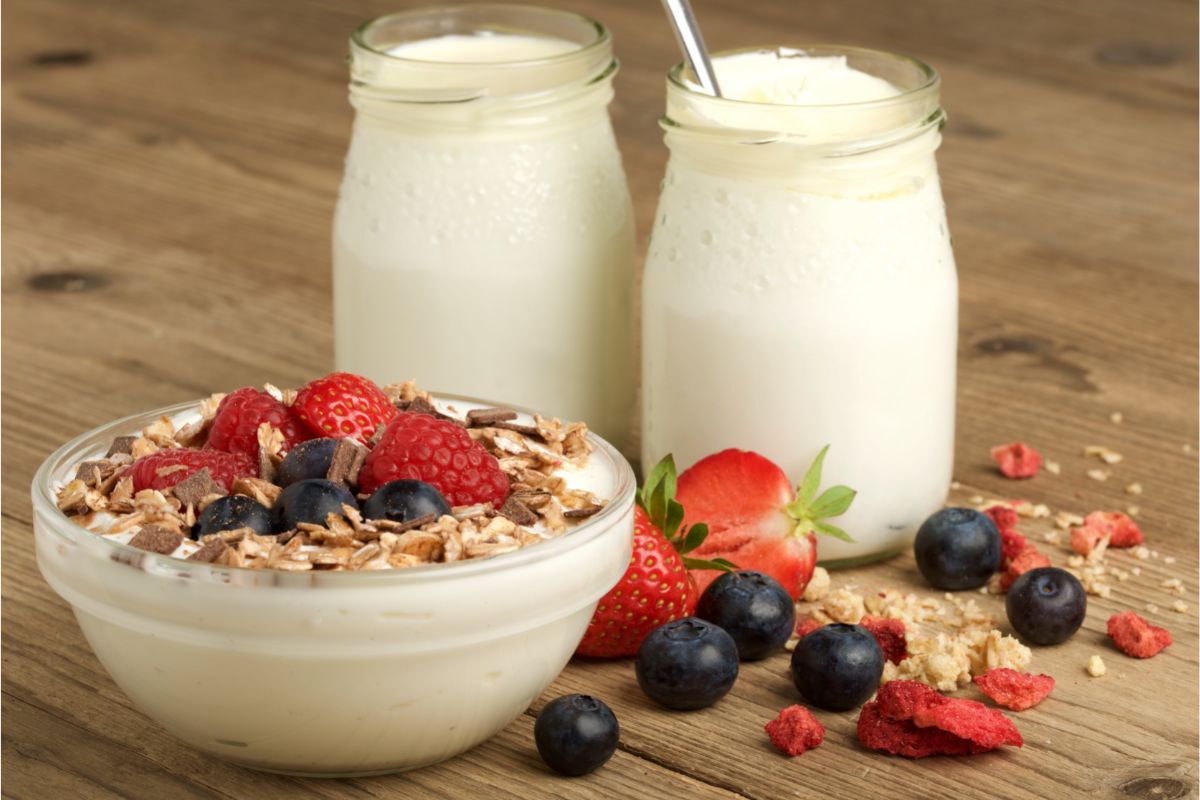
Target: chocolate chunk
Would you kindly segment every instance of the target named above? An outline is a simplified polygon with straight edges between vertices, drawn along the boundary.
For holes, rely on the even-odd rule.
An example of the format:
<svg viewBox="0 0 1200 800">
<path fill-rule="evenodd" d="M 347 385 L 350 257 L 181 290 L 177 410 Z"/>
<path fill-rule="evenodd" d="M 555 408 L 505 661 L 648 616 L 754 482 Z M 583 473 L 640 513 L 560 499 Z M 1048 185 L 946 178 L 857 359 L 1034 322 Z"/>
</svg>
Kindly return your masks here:
<svg viewBox="0 0 1200 800">
<path fill-rule="evenodd" d="M 166 555 L 173 553 L 183 540 L 183 535 L 161 526 L 151 524 L 142 527 L 136 535 L 127 543 L 133 547 Z"/>
<path fill-rule="evenodd" d="M 529 425 L 507 421 L 499 421 L 491 425 L 497 428 L 517 432 L 523 435 L 543 441 L 546 441 L 536 426 Z"/>
<path fill-rule="evenodd" d="M 514 420 L 518 417 L 517 413 L 509 409 L 495 408 L 474 409 L 467 412 L 467 427 L 484 427 L 491 426 L 498 422 Z"/>
<path fill-rule="evenodd" d="M 114 438 L 106 455 L 106 458 L 118 454 L 132 454 L 132 448 L 135 441 L 140 437 L 129 435 L 127 436 L 121 436 Z"/>
<path fill-rule="evenodd" d="M 84 481 L 87 485 L 95 487 L 102 483 L 105 476 L 111 474 L 112 470 L 112 463 L 106 460 L 93 460 L 83 462 L 78 466 L 75 479 Z"/>
<path fill-rule="evenodd" d="M 221 537 L 213 537 L 204 543 L 201 548 L 190 555 L 187 559 L 189 561 L 208 563 L 214 562 L 221 557 L 228 548 L 226 543 Z"/>
<path fill-rule="evenodd" d="M 340 438 L 337 443 L 333 452 L 329 469 L 326 476 L 329 481 L 351 485 L 357 484 L 358 475 L 368 453 L 367 449 L 351 438 Z"/>
<path fill-rule="evenodd" d="M 577 509 L 569 509 L 564 511 L 564 517 L 568 519 L 583 519 L 594 515 L 602 510 L 602 506 L 597 505 L 593 505 Z"/>
<path fill-rule="evenodd" d="M 436 514 L 430 513 L 414 519 L 402 522 L 398 522 L 389 520 L 371 520 L 371 524 L 380 529 L 380 532 L 402 533 L 411 530 L 423 527 L 425 525 L 434 522 L 437 518 Z M 361 531 L 358 538 L 363 538 L 364 535 L 370 535 L 370 531 Z"/>
<path fill-rule="evenodd" d="M 171 490 L 172 494 L 182 503 L 185 508 L 190 505 L 194 508 L 199 508 L 202 500 L 211 494 L 226 495 L 225 490 L 213 480 L 209 470 L 206 466 L 175 485 Z"/>
<path fill-rule="evenodd" d="M 499 511 L 499 515 L 508 519 L 517 525 L 528 526 L 534 525 L 538 521 L 539 517 L 519 500 L 514 497 L 510 496 L 505 502 Z"/>
<path fill-rule="evenodd" d="M 420 396 L 416 396 L 413 400 L 409 402 L 406 412 L 409 413 L 423 414 L 433 416 L 439 416 L 437 409 L 427 400 Z"/>
</svg>

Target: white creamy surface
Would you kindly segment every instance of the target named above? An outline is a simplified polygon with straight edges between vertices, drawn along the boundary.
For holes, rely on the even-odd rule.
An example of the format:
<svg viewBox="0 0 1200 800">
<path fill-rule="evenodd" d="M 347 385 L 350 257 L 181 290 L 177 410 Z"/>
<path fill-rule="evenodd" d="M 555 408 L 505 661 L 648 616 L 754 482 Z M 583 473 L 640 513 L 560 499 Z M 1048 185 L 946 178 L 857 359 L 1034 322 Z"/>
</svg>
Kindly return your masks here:
<svg viewBox="0 0 1200 800">
<path fill-rule="evenodd" d="M 846 56 L 804 56 L 803 51 L 789 48 L 742 53 L 717 59 L 714 65 L 723 98 L 746 102 L 795 105 L 828 105 L 854 103 L 877 100 L 898 95 L 901 91 L 885 80 L 848 67 Z"/>
<path fill-rule="evenodd" d="M 561 44 L 534 36 L 453 36 L 402 45 L 398 55 L 425 54 L 462 62 L 504 58 L 495 68 L 435 75 L 440 82 L 459 77 L 465 87 L 481 85 L 482 98 L 432 109 L 401 103 L 360 105 L 346 164 L 333 230 L 335 361 L 337 368 L 381 380 L 397 374 L 411 375 L 421 386 L 507 400 L 567 419 L 580 419 L 619 448 L 628 447 L 635 394 L 632 307 L 634 225 L 621 159 L 607 113 L 608 87 L 603 83 L 555 102 L 517 123 L 509 119 L 505 98 L 493 98 L 522 74 L 512 58 L 542 58 Z M 562 80 L 570 83 L 579 66 L 562 65 Z"/>
<path fill-rule="evenodd" d="M 872 154 L 869 161 L 815 162 L 799 144 L 740 145 L 745 164 L 723 162 L 703 145 L 680 142 L 672 152 L 649 250 L 644 281 L 643 362 L 643 463 L 652 463 L 670 451 L 683 469 L 705 455 L 730 447 L 760 451 L 797 480 L 823 445 L 831 445 L 825 465 L 825 484 L 844 483 L 860 491 L 851 510 L 835 522 L 857 540 L 853 546 L 822 536 L 817 555 L 824 560 L 853 558 L 901 548 L 927 515 L 941 505 L 952 474 L 958 281 L 931 146 L 923 153 Z M 716 60 L 720 81 L 742 96 L 791 97 L 813 103 L 896 92 L 890 85 L 827 59 L 773 59 L 753 54 Z"/>
<path fill-rule="evenodd" d="M 514 34 L 500 34 L 492 32 L 481 32 L 473 35 L 455 34 L 404 43 L 388 49 L 388 53 L 403 58 L 436 62 L 465 63 L 499 63 L 546 58 L 566 53 L 579 48 L 575 43 L 560 38 Z"/>
</svg>

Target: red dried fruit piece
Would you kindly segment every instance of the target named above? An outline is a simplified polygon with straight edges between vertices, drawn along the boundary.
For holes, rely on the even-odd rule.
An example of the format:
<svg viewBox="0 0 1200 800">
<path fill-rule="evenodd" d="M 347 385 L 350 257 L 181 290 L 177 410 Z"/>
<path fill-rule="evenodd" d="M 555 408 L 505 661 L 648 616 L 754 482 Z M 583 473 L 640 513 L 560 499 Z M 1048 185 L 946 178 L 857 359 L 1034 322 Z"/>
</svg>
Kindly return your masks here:
<svg viewBox="0 0 1200 800">
<path fill-rule="evenodd" d="M 820 745 L 824 741 L 825 729 L 806 707 L 794 705 L 783 709 L 775 719 L 767 723 L 764 727 L 773 745 L 788 756 L 797 756 Z"/>
<path fill-rule="evenodd" d="M 976 701 L 946 697 L 929 687 L 914 681 L 891 681 L 879 690 L 877 697 L 881 713 L 895 721 L 911 720 L 918 728 L 936 728 L 968 741 L 979 751 L 992 749 L 1005 744 L 1023 746 L 1023 740 L 1013 723 L 999 711 L 991 709 Z"/>
<path fill-rule="evenodd" d="M 1111 616 L 1107 624 L 1107 633 L 1119 650 L 1129 656 L 1137 658 L 1151 658 L 1173 642 L 1171 635 L 1166 629 L 1152 625 L 1133 611 L 1128 611 Z"/>
<path fill-rule="evenodd" d="M 1050 694 L 1055 685 L 1054 679 L 1049 675 L 1024 673 L 1008 668 L 994 668 L 974 678 L 975 683 L 985 695 L 997 704 L 1015 711 L 1023 711 L 1038 704 Z"/>
<path fill-rule="evenodd" d="M 810 616 L 806 616 L 797 620 L 795 631 L 797 637 L 801 638 L 824 626 L 823 623 L 818 622 Z"/>
<path fill-rule="evenodd" d="M 1050 559 L 1039 551 L 1032 545 L 1028 545 L 1007 566 L 1000 579 L 1000 592 L 1007 592 L 1015 580 L 1021 575 L 1033 569 L 1052 566 Z"/>
<path fill-rule="evenodd" d="M 990 451 L 991 457 L 996 461 L 1002 474 L 1006 477 L 1012 479 L 1032 478 L 1038 471 L 1042 462 L 1042 456 L 1026 444 L 1018 442 L 994 447 Z"/>
<path fill-rule="evenodd" d="M 857 726 L 858 740 L 867 748 L 909 758 L 918 758 L 935 755 L 967 755 L 984 751 L 966 740 L 935 728 L 919 728 L 908 720 L 892 720 L 882 713 L 878 702 L 869 702 L 862 707 Z"/>
<path fill-rule="evenodd" d="M 1101 538 L 1106 534 L 1110 535 L 1109 546 L 1115 548 L 1124 548 L 1133 547 L 1144 543 L 1144 537 L 1138 525 L 1124 513 L 1096 511 L 1086 516 L 1082 528 L 1098 532 Z M 1074 547 L 1075 530 L 1072 530 L 1072 546 Z"/>
<path fill-rule="evenodd" d="M 996 505 L 985 509 L 983 513 L 990 517 L 996 525 L 1002 535 L 1005 531 L 1014 531 L 1019 521 L 1019 515 L 1013 507 Z"/>
<path fill-rule="evenodd" d="M 898 664 L 908 656 L 905 625 L 901 620 L 865 615 L 858 624 L 865 628 L 876 638 L 886 660 Z"/>
<path fill-rule="evenodd" d="M 1086 526 L 1073 528 L 1071 532 L 1070 543 L 1072 550 L 1084 556 L 1090 555 L 1104 537 L 1105 533 L 1096 527 Z"/>
<path fill-rule="evenodd" d="M 165 490 L 174 486 L 202 469 L 207 468 L 213 480 L 228 492 L 237 477 L 258 476 L 258 463 L 243 453 L 229 453 L 219 450 L 201 450 L 182 448 L 176 448 L 157 451 L 136 460 L 121 474 L 132 478 L 135 492 L 145 489 Z"/>
<path fill-rule="evenodd" d="M 1036 550 L 1036 546 L 1030 544 L 1025 537 L 1013 530 L 1001 530 L 1000 534 L 1001 538 L 1002 554 L 1001 569 L 1006 570 L 1017 558 L 1020 554 L 1030 549 Z"/>
</svg>

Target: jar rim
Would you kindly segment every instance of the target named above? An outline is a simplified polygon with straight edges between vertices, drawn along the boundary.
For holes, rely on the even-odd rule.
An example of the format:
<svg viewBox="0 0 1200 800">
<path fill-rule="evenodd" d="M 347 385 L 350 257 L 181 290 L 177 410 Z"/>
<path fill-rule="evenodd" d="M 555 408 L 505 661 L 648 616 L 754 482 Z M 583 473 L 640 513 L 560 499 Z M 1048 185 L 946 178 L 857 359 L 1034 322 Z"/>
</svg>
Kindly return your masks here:
<svg viewBox="0 0 1200 800">
<path fill-rule="evenodd" d="M 531 5 L 499 3 L 482 3 L 469 5 L 425 6 L 387 14 L 366 20 L 353 31 L 350 38 L 352 46 L 399 64 L 408 64 L 415 68 L 448 71 L 491 69 L 525 69 L 557 64 L 591 55 L 595 50 L 611 46 L 612 36 L 608 28 L 594 18 L 574 12 Z M 497 24 L 507 15 L 540 16 L 548 20 L 573 21 L 581 23 L 592 31 L 593 38 L 573 49 L 557 54 L 528 59 L 475 62 L 420 59 L 405 57 L 375 46 L 368 39 L 368 34 L 386 24 L 409 20 L 434 19 L 449 20 L 476 15 L 483 19 L 495 16 Z M 544 33 L 533 28 L 525 28 L 519 32 L 527 34 Z M 451 29 L 446 29 L 441 35 L 456 33 Z"/>
<path fill-rule="evenodd" d="M 833 56 L 840 55 L 906 64 L 915 68 L 922 79 L 916 86 L 902 88 L 899 94 L 879 99 L 844 103 L 792 104 L 741 100 L 710 95 L 697 84 L 689 84 L 685 76 L 690 70 L 685 62 L 680 62 L 667 72 L 668 88 L 678 90 L 715 108 L 745 109 L 749 107 L 783 109 L 808 112 L 837 109 L 868 110 L 906 104 L 939 89 L 940 75 L 932 66 L 914 57 L 888 51 L 856 46 L 832 44 L 801 44 L 755 46 L 718 51 L 711 54 L 713 59 L 750 53 L 793 51 L 806 56 L 813 55 Z"/>
</svg>

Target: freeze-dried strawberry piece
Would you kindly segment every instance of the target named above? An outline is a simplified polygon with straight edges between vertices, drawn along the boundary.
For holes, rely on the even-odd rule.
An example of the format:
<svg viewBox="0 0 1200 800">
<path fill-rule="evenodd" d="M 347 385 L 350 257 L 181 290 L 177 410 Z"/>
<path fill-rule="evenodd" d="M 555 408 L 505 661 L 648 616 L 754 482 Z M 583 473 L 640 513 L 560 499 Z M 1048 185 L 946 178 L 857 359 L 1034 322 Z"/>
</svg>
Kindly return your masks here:
<svg viewBox="0 0 1200 800">
<path fill-rule="evenodd" d="M 877 696 L 880 712 L 895 721 L 911 720 L 918 728 L 936 728 L 968 741 L 980 751 L 993 749 L 1004 744 L 1022 746 L 1023 740 L 1013 723 L 999 711 L 991 709 L 976 701 L 946 697 L 926 685 L 913 681 L 892 681 L 881 688 Z"/>
<path fill-rule="evenodd" d="M 1015 711 L 1022 711 L 1034 706 L 1050 694 L 1056 684 L 1052 676 L 1041 674 L 1037 675 L 1019 672 L 1010 668 L 994 668 L 974 678 L 975 683 L 985 695 L 997 704 Z"/>
<path fill-rule="evenodd" d="M 983 513 L 990 517 L 1002 534 L 1006 531 L 1014 531 L 1019 521 L 1019 516 L 1016 510 L 1009 506 L 996 505 L 985 509 Z"/>
<path fill-rule="evenodd" d="M 1001 570 L 1006 569 L 1022 553 L 1031 548 L 1036 550 L 1035 546 L 1031 545 L 1025 537 L 1013 530 L 1000 530 L 1002 553 Z"/>
<path fill-rule="evenodd" d="M 1012 479 L 1032 478 L 1038 471 L 1042 462 L 1042 457 L 1034 449 L 1023 443 L 1019 442 L 993 447 L 990 452 L 992 457 L 997 463 L 1002 474 L 1006 477 Z"/>
<path fill-rule="evenodd" d="M 764 727 L 773 745 L 788 756 L 797 756 L 820 745 L 824 741 L 825 731 L 823 727 L 807 708 L 799 705 L 793 705 L 782 710 L 775 719 L 767 723 Z"/>
<path fill-rule="evenodd" d="M 817 621 L 810 616 L 806 616 L 797 620 L 795 631 L 797 637 L 801 638 L 824 626 L 823 624 Z"/>
<path fill-rule="evenodd" d="M 858 624 L 865 628 L 876 638 L 886 660 L 898 664 L 908 656 L 905 624 L 899 619 L 884 618 L 867 615 L 862 618 Z"/>
<path fill-rule="evenodd" d="M 1106 534 L 1110 535 L 1109 546 L 1116 548 L 1128 548 L 1143 544 L 1144 538 L 1139 526 L 1129 517 L 1125 514 L 1120 512 L 1109 512 L 1097 511 L 1087 515 L 1084 520 L 1083 528 L 1099 532 L 1101 537 Z M 1074 542 L 1074 530 L 1071 536 Z"/>
<path fill-rule="evenodd" d="M 1118 649 L 1129 656 L 1137 658 L 1150 658 L 1172 643 L 1171 634 L 1166 629 L 1152 625 L 1133 611 L 1128 611 L 1111 616 L 1107 624 L 1107 633 Z"/>
<path fill-rule="evenodd" d="M 878 702 L 869 702 L 862 707 L 857 726 L 858 740 L 867 748 L 909 758 L 918 758 L 935 755 L 967 755 L 983 751 L 970 742 L 935 728 L 918 728 L 909 720 L 892 720 L 881 712 Z"/>
<path fill-rule="evenodd" d="M 1105 533 L 1098 528 L 1085 525 L 1085 526 L 1073 528 L 1071 532 L 1070 543 L 1072 550 L 1079 554 L 1086 556 L 1090 555 L 1104 538 Z M 1111 538 L 1109 544 L 1111 545 Z"/>
<path fill-rule="evenodd" d="M 1020 575 L 1033 569 L 1052 566 L 1050 559 L 1039 551 L 1032 545 L 1028 545 L 1007 566 L 1000 579 L 1000 592 L 1006 592 Z"/>
</svg>

